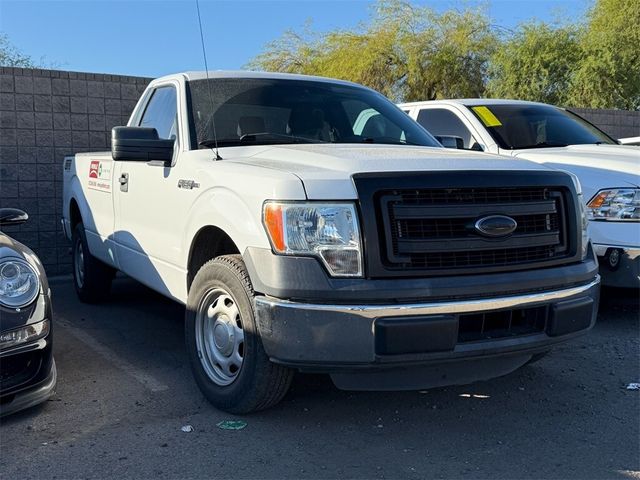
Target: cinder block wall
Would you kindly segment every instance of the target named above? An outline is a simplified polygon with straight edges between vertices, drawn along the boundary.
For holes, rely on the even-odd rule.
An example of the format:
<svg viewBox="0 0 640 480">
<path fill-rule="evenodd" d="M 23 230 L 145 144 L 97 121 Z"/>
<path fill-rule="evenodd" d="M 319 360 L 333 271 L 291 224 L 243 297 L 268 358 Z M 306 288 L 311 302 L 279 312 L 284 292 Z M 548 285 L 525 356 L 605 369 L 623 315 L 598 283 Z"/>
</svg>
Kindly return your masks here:
<svg viewBox="0 0 640 480">
<path fill-rule="evenodd" d="M 627 111 L 603 109 L 580 109 L 572 108 L 573 111 L 598 127 L 615 139 L 640 136 L 640 111 Z"/>
<path fill-rule="evenodd" d="M 71 271 L 69 246 L 61 230 L 62 161 L 65 155 L 76 152 L 104 150 L 109 148 L 111 127 L 125 124 L 140 95 L 150 80 L 149 78 L 49 70 L 0 67 L 0 206 L 21 208 L 30 215 L 30 221 L 19 227 L 8 227 L 4 230 L 33 249 L 43 262 L 49 275 L 65 274 Z M 640 112 L 608 110 L 576 109 L 575 111 L 616 138 L 640 135 Z"/>
<path fill-rule="evenodd" d="M 34 250 L 44 264 L 49 275 L 70 273 L 69 245 L 61 230 L 62 161 L 64 156 L 74 152 L 104 150 L 109 149 L 111 127 L 125 124 L 140 95 L 150 80 L 146 78 L 49 70 L 0 67 L 0 206 L 21 208 L 29 214 L 31 220 L 19 227 L 5 227 L 5 231 Z"/>
</svg>

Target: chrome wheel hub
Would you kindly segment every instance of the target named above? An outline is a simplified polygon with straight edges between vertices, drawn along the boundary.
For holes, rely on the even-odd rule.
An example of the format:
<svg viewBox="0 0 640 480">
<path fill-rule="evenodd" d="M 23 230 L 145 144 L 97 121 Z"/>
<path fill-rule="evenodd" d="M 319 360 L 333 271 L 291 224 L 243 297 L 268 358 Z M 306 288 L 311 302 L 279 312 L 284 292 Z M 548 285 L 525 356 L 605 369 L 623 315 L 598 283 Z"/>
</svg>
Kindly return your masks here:
<svg viewBox="0 0 640 480">
<path fill-rule="evenodd" d="M 215 288 L 205 294 L 197 310 L 195 330 L 198 353 L 203 368 L 211 380 L 218 385 L 223 386 L 231 384 L 237 376 L 242 366 L 244 358 L 244 333 L 238 307 L 235 301 L 228 292 L 220 288 Z"/>
</svg>

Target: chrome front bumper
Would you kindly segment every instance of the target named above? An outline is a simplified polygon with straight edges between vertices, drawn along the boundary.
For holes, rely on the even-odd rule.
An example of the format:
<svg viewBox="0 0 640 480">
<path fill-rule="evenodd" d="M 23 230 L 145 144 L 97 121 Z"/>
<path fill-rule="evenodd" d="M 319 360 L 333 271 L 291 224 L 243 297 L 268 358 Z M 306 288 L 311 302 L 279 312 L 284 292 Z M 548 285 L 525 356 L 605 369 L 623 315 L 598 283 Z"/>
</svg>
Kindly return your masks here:
<svg viewBox="0 0 640 480">
<path fill-rule="evenodd" d="M 301 303 L 264 296 L 255 299 L 258 326 L 265 350 L 273 361 L 293 366 L 315 365 L 318 371 L 357 365 L 374 367 L 389 364 L 441 361 L 547 349 L 551 345 L 591 328 L 595 321 L 599 296 L 600 276 L 588 283 L 564 289 L 490 298 L 408 304 L 358 305 L 315 304 Z M 460 315 L 513 310 L 537 306 L 548 306 L 544 329 L 534 334 L 512 336 L 467 343 L 458 341 Z M 383 335 L 394 340 L 393 348 L 380 348 L 380 339 Z M 413 345 L 410 351 L 402 352 L 404 343 Z"/>
</svg>

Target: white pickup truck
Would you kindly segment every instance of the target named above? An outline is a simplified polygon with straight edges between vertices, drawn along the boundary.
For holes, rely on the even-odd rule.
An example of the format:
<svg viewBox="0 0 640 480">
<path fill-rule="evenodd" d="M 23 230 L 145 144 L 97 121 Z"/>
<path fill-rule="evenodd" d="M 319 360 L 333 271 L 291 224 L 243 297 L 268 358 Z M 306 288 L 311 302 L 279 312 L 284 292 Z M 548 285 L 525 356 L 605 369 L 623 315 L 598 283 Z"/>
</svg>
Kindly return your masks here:
<svg viewBox="0 0 640 480">
<path fill-rule="evenodd" d="M 343 389 L 414 389 L 471 382 L 506 374 L 544 355 L 552 346 L 586 331 L 594 325 L 600 287 L 596 259 L 588 241 L 579 184 L 574 176 L 532 163 L 486 154 L 445 150 L 426 131 L 380 94 L 355 84 L 321 78 L 273 74 L 215 72 L 176 74 L 151 81 L 126 126 L 113 128 L 111 152 L 77 154 L 64 159 L 63 226 L 72 243 L 75 286 L 81 300 L 92 302 L 106 298 L 116 269 L 186 306 L 186 345 L 196 381 L 206 397 L 219 409 L 242 413 L 269 407 L 284 397 L 295 371 L 326 372 Z"/>
<path fill-rule="evenodd" d="M 572 112 L 546 104 L 511 100 L 481 99 L 428 101 L 402 104 L 401 108 L 449 147 L 482 151 L 515 157 L 541 163 L 548 167 L 569 171 L 578 177 L 583 189 L 583 199 L 586 203 L 589 222 L 589 233 L 600 262 L 603 286 L 640 288 L 640 148 L 628 145 L 621 145 L 596 127 Z"/>
</svg>

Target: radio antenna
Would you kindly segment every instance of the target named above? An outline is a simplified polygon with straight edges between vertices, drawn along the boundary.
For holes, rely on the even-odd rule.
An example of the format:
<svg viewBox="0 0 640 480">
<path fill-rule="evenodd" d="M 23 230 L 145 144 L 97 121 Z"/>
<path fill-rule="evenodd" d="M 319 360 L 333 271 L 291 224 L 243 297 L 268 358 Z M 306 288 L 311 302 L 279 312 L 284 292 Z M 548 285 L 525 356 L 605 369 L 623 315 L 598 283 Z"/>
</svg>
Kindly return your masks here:
<svg viewBox="0 0 640 480">
<path fill-rule="evenodd" d="M 219 154 L 218 147 L 217 134 L 215 124 L 215 117 L 214 113 L 215 109 L 211 88 L 207 58 L 205 45 L 202 26 L 200 10 L 199 5 L 199 0 L 195 0 L 197 12 L 202 50 L 204 61 L 205 70 L 207 85 L 209 99 L 211 106 L 211 122 L 213 130 L 214 139 L 215 153 L 216 160 L 222 160 Z"/>
</svg>

